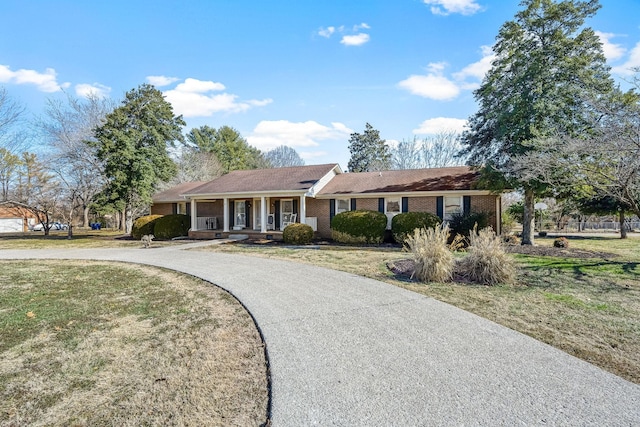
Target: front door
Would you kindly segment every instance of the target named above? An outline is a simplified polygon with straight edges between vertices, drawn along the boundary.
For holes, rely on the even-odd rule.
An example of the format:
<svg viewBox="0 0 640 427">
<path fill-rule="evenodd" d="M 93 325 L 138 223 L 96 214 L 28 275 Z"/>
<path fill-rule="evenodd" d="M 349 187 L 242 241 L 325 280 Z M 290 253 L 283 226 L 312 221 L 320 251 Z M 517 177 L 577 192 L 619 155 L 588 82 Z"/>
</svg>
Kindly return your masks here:
<svg viewBox="0 0 640 427">
<path fill-rule="evenodd" d="M 282 199 L 281 202 L 280 228 L 280 230 L 283 230 L 283 222 L 288 221 L 290 221 L 291 216 L 293 213 L 293 200 L 291 199 Z"/>
<path fill-rule="evenodd" d="M 246 227 L 246 204 L 244 200 L 240 200 L 242 201 L 235 201 L 235 226 L 238 227 Z"/>
<path fill-rule="evenodd" d="M 254 199 L 254 227 L 253 225 L 254 230 L 260 230 L 261 228 L 261 199 Z"/>
</svg>

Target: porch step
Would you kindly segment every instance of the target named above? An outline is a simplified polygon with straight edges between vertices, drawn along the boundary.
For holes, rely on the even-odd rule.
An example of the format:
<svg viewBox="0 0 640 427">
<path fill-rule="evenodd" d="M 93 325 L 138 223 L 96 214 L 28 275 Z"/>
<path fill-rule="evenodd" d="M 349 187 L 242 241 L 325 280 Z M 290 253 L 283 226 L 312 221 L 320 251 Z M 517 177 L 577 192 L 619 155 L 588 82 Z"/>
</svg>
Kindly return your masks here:
<svg viewBox="0 0 640 427">
<path fill-rule="evenodd" d="M 234 240 L 245 240 L 249 238 L 249 235 L 245 234 L 230 234 L 228 237 L 229 239 Z"/>
</svg>

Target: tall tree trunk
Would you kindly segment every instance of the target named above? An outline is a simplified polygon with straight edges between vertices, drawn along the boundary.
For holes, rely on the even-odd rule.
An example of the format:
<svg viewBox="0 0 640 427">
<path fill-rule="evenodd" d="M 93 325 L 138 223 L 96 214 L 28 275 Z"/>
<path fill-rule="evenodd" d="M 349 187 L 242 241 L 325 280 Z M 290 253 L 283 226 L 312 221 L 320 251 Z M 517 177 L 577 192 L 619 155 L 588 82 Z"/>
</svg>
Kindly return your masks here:
<svg viewBox="0 0 640 427">
<path fill-rule="evenodd" d="M 124 232 L 125 230 L 125 224 L 126 212 L 126 208 L 122 208 L 124 209 L 120 212 L 119 225 L 119 230 Z"/>
<path fill-rule="evenodd" d="M 621 239 L 626 239 L 627 237 L 627 233 L 625 221 L 625 214 L 623 210 L 620 210 L 619 215 L 619 223 L 620 227 Z"/>
<path fill-rule="evenodd" d="M 131 234 L 133 222 L 133 220 L 132 216 L 133 216 L 132 208 L 129 204 L 125 209 L 125 234 Z"/>
<path fill-rule="evenodd" d="M 535 200 L 534 193 L 533 189 L 525 188 L 524 201 L 523 226 L 522 239 L 522 245 L 534 245 L 535 213 Z"/>
<path fill-rule="evenodd" d="M 83 205 L 83 212 L 82 227 L 88 227 L 89 223 L 89 207 L 85 205 L 84 207 Z"/>
</svg>

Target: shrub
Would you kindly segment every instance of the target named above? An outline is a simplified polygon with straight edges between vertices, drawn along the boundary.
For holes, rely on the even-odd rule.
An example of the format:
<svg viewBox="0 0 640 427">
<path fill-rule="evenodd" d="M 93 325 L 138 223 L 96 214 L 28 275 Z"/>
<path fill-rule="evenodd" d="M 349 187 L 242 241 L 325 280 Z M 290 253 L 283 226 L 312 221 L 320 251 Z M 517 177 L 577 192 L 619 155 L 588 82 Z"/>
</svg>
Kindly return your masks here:
<svg viewBox="0 0 640 427">
<path fill-rule="evenodd" d="M 434 228 L 419 228 L 414 230 L 413 234 L 406 237 L 405 242 L 405 250 L 410 251 L 413 255 L 415 266 L 414 272 L 412 276 L 423 282 L 446 282 L 451 280 L 455 264 L 453 254 L 449 249 L 447 241 L 449 234 L 449 230 L 448 225 L 440 225 Z"/>
<path fill-rule="evenodd" d="M 190 223 L 191 219 L 190 216 L 179 214 L 174 214 L 170 215 L 166 215 L 156 220 L 154 226 L 153 233 L 156 239 L 166 240 L 182 236 L 187 236 L 191 225 Z"/>
<path fill-rule="evenodd" d="M 343 243 L 380 243 L 383 241 L 387 223 L 387 216 L 383 213 L 375 211 L 365 210 L 357 210 L 339 213 L 331 220 L 332 238 L 337 241 Z"/>
<path fill-rule="evenodd" d="M 565 237 L 558 237 L 560 238 L 556 238 L 553 243 L 553 246 L 557 248 L 568 248 L 569 246 L 569 242 L 567 238 Z"/>
<path fill-rule="evenodd" d="M 391 229 L 394 239 L 399 243 L 403 243 L 407 236 L 412 235 L 415 229 L 422 228 L 435 228 L 442 222 L 439 217 L 433 214 L 425 212 L 407 212 L 405 213 L 397 214 L 392 219 L 392 224 Z"/>
<path fill-rule="evenodd" d="M 546 237 L 548 233 L 546 232 L 548 231 L 539 231 L 538 236 L 541 237 Z"/>
<path fill-rule="evenodd" d="M 285 243 L 290 244 L 296 244 L 300 245 L 304 244 L 308 244 L 312 241 L 314 234 L 312 227 L 306 224 L 299 223 L 291 224 L 284 228 L 283 233 L 283 239 Z"/>
<path fill-rule="evenodd" d="M 507 284 L 514 283 L 516 274 L 513 260 L 505 251 L 500 238 L 495 234 L 491 228 L 486 228 L 479 231 L 475 230 L 470 234 L 469 239 L 470 245 L 468 248 L 468 254 L 458 262 L 458 273 L 465 278 L 476 283 L 488 285 L 492 285 L 502 283 Z"/>
<path fill-rule="evenodd" d="M 475 227 L 480 231 L 488 226 L 489 218 L 489 214 L 485 212 L 469 212 L 467 213 L 454 213 L 449 221 L 449 225 L 451 232 L 450 241 L 457 235 L 461 235 L 468 239 Z"/>
<path fill-rule="evenodd" d="M 155 222 L 164 215 L 147 215 L 137 218 L 134 222 L 132 227 L 131 236 L 136 240 L 140 240 L 143 235 L 154 234 L 154 230 Z"/>
</svg>

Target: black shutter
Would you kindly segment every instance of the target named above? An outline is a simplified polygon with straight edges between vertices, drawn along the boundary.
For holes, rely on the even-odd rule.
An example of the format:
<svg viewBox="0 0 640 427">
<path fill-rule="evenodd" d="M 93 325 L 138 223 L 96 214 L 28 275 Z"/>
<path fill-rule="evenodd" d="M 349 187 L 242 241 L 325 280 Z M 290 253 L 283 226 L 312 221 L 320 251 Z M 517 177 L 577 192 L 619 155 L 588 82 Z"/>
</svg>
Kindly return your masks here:
<svg viewBox="0 0 640 427">
<path fill-rule="evenodd" d="M 330 204 L 329 206 L 330 208 L 330 225 L 335 215 L 335 199 L 331 199 L 329 200 Z"/>
<path fill-rule="evenodd" d="M 229 224 L 231 228 L 234 226 L 235 226 L 235 202 L 231 200 L 229 202 L 229 208 L 230 224 Z"/>
<path fill-rule="evenodd" d="M 408 197 L 402 197 L 402 210 L 401 208 L 402 213 L 404 213 L 408 212 Z"/>
<path fill-rule="evenodd" d="M 251 222 L 251 204 L 249 200 L 245 200 L 245 226 L 250 229 L 253 228 Z"/>
<path fill-rule="evenodd" d="M 191 204 L 192 203 L 188 202 L 186 204 L 186 215 L 190 216 L 191 214 Z"/>
<path fill-rule="evenodd" d="M 275 203 L 275 212 L 274 219 L 275 223 L 274 226 L 274 230 L 275 228 L 279 229 L 280 227 L 280 200 L 276 200 Z"/>
<path fill-rule="evenodd" d="M 357 210 L 356 203 L 357 198 L 351 198 L 350 201 L 350 210 L 353 211 Z"/>
<path fill-rule="evenodd" d="M 298 214 L 298 201 L 297 199 L 293 199 L 293 212 L 294 214 Z"/>
<path fill-rule="evenodd" d="M 470 213 L 471 209 L 471 196 L 463 196 L 463 215 L 467 215 Z"/>
<path fill-rule="evenodd" d="M 172 212 L 173 214 L 177 214 L 177 207 L 178 207 L 177 203 L 173 203 L 172 206 Z"/>
<path fill-rule="evenodd" d="M 382 213 L 386 212 L 385 211 L 385 199 L 383 198 L 379 198 L 378 201 L 378 211 Z"/>
<path fill-rule="evenodd" d="M 442 220 L 444 217 L 444 198 L 443 196 L 439 196 L 437 197 L 436 206 L 436 213 L 438 217 Z"/>
</svg>

